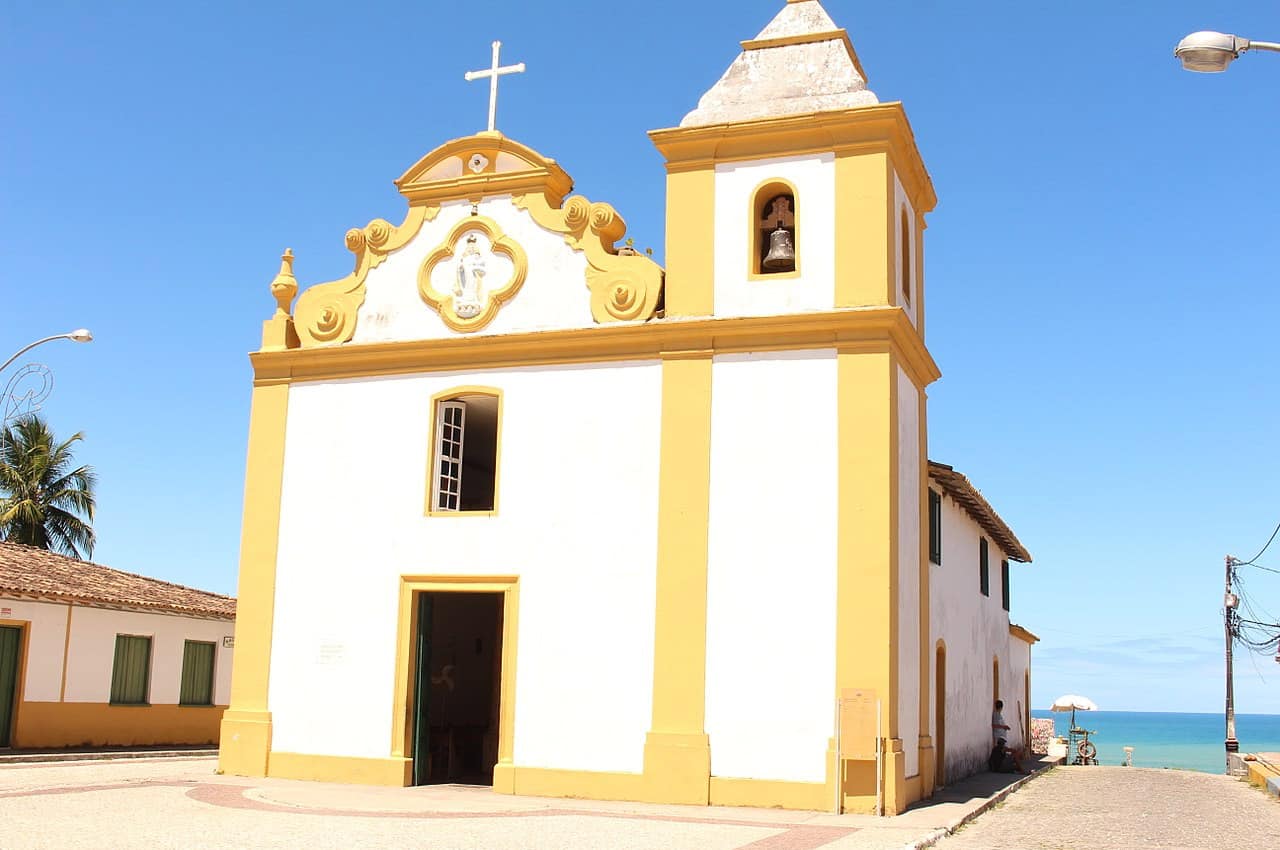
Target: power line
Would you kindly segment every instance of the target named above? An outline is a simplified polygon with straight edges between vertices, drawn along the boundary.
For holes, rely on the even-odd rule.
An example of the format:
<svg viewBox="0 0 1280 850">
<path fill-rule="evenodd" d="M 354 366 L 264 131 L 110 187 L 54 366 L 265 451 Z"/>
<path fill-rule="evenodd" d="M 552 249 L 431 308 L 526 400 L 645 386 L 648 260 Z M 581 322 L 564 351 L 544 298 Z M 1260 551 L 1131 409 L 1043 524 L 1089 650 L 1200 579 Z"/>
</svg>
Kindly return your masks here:
<svg viewBox="0 0 1280 850">
<path fill-rule="evenodd" d="M 1254 562 L 1264 554 L 1280 532 L 1280 523 L 1278 523 L 1275 529 L 1272 533 L 1267 542 L 1259 553 L 1247 561 L 1242 562 L 1237 559 L 1232 559 L 1236 565 L 1240 565 L 1257 566 Z"/>
</svg>

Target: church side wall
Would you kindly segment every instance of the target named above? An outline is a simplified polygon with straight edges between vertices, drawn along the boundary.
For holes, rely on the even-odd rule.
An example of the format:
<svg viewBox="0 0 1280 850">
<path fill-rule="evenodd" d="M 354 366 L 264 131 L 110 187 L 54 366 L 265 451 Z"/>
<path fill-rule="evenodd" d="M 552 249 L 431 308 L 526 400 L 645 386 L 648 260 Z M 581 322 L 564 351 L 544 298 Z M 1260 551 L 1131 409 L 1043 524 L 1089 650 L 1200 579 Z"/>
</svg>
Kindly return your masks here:
<svg viewBox="0 0 1280 850">
<path fill-rule="evenodd" d="M 717 316 L 757 316 L 832 309 L 835 303 L 835 154 L 818 155 L 717 164 L 715 178 L 715 244 L 706 248 L 715 252 L 714 310 Z M 754 195 L 758 187 L 775 179 L 789 182 L 796 189 L 797 271 L 791 274 L 750 276 L 751 241 L 759 224 L 754 220 Z"/>
<path fill-rule="evenodd" d="M 919 392 L 907 374 L 899 366 L 897 377 L 898 435 L 898 566 L 899 574 L 897 600 L 898 620 L 897 662 L 898 670 L 898 735 L 903 745 L 906 778 L 919 774 L 920 694 L 920 512 L 920 487 Z"/>
<path fill-rule="evenodd" d="M 1022 698 L 1022 685 L 1013 686 L 1008 614 L 1001 607 L 1000 561 L 1006 556 L 989 537 L 990 596 L 982 596 L 979 587 L 979 538 L 986 535 L 979 525 L 935 483 L 932 489 L 943 494 L 942 565 L 931 565 L 931 611 L 933 640 L 946 642 L 945 775 L 949 783 L 984 769 L 991 749 L 991 714 L 993 707 L 993 659 L 999 658 L 1001 679 L 1000 695 L 1006 702 L 1005 719 L 1013 729 L 1011 743 L 1018 741 L 1016 701 Z"/>
<path fill-rule="evenodd" d="M 1009 741 L 1011 747 L 1022 746 L 1029 742 L 1029 727 L 1024 732 L 1023 727 L 1027 725 L 1027 715 L 1029 707 L 1028 681 L 1027 677 L 1031 664 L 1031 645 L 1022 640 L 1010 635 L 1009 640 L 1009 670 L 1006 676 L 1002 667 L 1002 697 L 1006 703 L 1004 712 L 1007 724 L 1011 726 Z"/>
<path fill-rule="evenodd" d="M 711 481 L 708 577 L 706 729 L 711 740 L 712 776 L 806 782 L 825 782 L 828 742 L 833 734 L 834 699 L 837 466 L 836 358 L 833 350 L 718 356 L 713 365 Z"/>
<path fill-rule="evenodd" d="M 269 698 L 273 721 L 272 751 L 386 759 L 392 750 L 398 595 L 401 576 L 519 576 L 519 604 L 514 719 L 514 765 L 596 771 L 641 772 L 652 702 L 658 465 L 661 405 L 661 365 L 655 361 L 299 383 L 290 389 Z M 432 395 L 475 384 L 502 391 L 497 515 L 456 517 L 424 516 L 432 432 Z"/>
</svg>

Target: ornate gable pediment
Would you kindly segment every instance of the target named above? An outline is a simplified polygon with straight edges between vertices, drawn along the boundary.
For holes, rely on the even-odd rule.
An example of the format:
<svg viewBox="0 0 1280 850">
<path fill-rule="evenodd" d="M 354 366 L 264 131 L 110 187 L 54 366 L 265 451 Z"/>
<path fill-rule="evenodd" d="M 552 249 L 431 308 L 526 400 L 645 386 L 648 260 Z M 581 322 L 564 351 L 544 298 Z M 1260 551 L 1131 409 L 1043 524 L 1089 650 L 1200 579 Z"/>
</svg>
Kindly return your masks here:
<svg viewBox="0 0 1280 850">
<path fill-rule="evenodd" d="M 291 290 L 277 286 L 279 308 L 264 330 L 264 349 L 307 348 L 458 333 L 507 333 L 618 322 L 647 321 L 656 315 L 664 283 L 664 270 L 649 258 L 619 245 L 627 226 L 612 206 L 575 196 L 565 199 L 573 185 L 571 177 L 553 160 L 497 132 L 484 132 L 445 143 L 420 159 L 394 182 L 410 206 L 400 226 L 381 218 L 346 233 L 346 246 L 355 256 L 355 267 L 347 277 L 306 288 L 290 313 Z M 444 324 L 431 327 L 404 297 L 408 291 Z M 374 296 L 370 296 L 369 279 L 374 272 Z M 373 322 L 357 334 L 357 323 Z M 572 295 L 575 281 L 583 296 Z"/>
<path fill-rule="evenodd" d="M 518 195 L 536 193 L 544 195 L 550 204 L 558 206 L 572 188 L 573 180 L 553 159 L 546 158 L 532 149 L 494 131 L 454 140 L 439 147 L 424 156 L 395 181 L 397 189 L 408 198 L 410 205 L 435 204 L 455 200 L 479 201 L 483 197 L 505 194 Z"/>
</svg>

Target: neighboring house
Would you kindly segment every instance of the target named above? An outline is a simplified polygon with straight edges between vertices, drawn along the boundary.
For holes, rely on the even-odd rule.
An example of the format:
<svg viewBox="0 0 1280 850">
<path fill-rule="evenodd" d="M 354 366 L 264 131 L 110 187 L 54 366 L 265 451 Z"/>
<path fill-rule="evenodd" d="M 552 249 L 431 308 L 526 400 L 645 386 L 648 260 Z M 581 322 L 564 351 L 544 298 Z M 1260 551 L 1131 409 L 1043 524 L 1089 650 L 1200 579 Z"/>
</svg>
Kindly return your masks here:
<svg viewBox="0 0 1280 850">
<path fill-rule="evenodd" d="M 1003 700 L 1009 747 L 1023 747 L 1030 735 L 1030 652 L 1038 637 L 1009 621 L 1012 598 L 1010 562 L 1031 562 L 1031 554 L 966 476 L 941 463 L 929 462 L 929 523 L 930 599 L 934 696 L 930 710 L 934 733 L 936 783 L 942 785 L 984 769 L 992 748 L 991 716 L 995 700 Z"/>
<path fill-rule="evenodd" d="M 42 748 L 125 745 L 209 744 L 218 742 L 220 719 L 229 698 L 236 599 L 128 573 L 19 544 L 0 542 L 0 747 Z"/>
<path fill-rule="evenodd" d="M 403 785 L 469 780 L 505 793 L 689 803 L 874 811 L 879 787 L 892 814 L 972 768 L 978 738 L 990 740 L 992 695 L 1005 695 L 1011 719 L 1030 656 L 1013 641 L 1001 597 L 1001 561 L 1028 556 L 976 492 L 927 464 L 927 387 L 941 376 L 925 342 L 924 220 L 937 201 L 901 104 L 877 102 L 848 39 L 816 0 L 788 2 L 679 126 L 650 134 L 667 164 L 666 270 L 623 244 L 627 226 L 612 205 L 570 195 L 574 182 L 557 162 L 495 131 L 453 140 L 428 153 L 395 182 L 409 209 L 399 226 L 381 218 L 345 234 L 356 265 L 346 277 L 299 291 L 288 251 L 270 290 L 278 305 L 254 354 L 233 702 L 223 719 L 220 766 L 228 774 Z M 943 565 L 929 565 L 929 477 L 942 491 Z M 837 699 L 857 700 L 838 754 Z M 942 760 L 933 740 L 935 693 L 942 695 Z M 588 134 L 604 112 L 590 108 L 568 132 Z M 979 589 L 978 558 L 986 538 L 987 597 Z M 939 639 L 950 664 L 934 671 Z"/>
</svg>

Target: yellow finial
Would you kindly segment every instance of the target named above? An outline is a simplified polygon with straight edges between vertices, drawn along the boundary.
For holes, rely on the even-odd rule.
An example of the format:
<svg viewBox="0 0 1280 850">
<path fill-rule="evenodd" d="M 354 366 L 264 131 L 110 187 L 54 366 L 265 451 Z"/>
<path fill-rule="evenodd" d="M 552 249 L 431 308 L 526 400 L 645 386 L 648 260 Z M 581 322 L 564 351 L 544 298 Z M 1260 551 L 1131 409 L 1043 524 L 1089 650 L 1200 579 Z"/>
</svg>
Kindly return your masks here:
<svg viewBox="0 0 1280 850">
<path fill-rule="evenodd" d="M 279 313 L 288 315 L 290 304 L 297 291 L 298 287 L 292 268 L 294 257 L 291 248 L 287 248 L 281 258 L 281 266 L 279 272 L 270 285 L 272 294 L 277 300 Z"/>
</svg>

